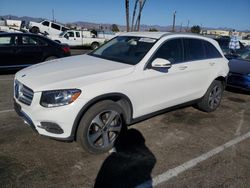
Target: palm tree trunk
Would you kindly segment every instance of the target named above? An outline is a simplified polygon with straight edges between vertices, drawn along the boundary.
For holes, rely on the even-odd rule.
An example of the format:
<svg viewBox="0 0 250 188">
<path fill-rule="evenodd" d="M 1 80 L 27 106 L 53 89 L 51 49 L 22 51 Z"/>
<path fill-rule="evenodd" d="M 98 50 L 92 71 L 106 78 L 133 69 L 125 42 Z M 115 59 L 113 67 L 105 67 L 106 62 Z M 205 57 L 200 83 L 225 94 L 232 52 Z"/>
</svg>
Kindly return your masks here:
<svg viewBox="0 0 250 188">
<path fill-rule="evenodd" d="M 141 30 L 140 29 L 140 24 L 141 14 L 146 1 L 147 0 L 140 0 L 139 3 L 140 7 L 138 16 L 136 21 L 135 28 L 137 27 L 137 31 Z"/>
<path fill-rule="evenodd" d="M 131 31 L 130 30 L 129 19 L 129 0 L 125 0 L 126 14 L 126 20 L 127 28 L 127 32 Z"/>
<path fill-rule="evenodd" d="M 134 21 L 137 8 L 138 2 L 140 0 L 136 0 L 134 6 L 133 15 L 132 20 L 131 31 L 134 31 L 135 30 Z"/>
</svg>

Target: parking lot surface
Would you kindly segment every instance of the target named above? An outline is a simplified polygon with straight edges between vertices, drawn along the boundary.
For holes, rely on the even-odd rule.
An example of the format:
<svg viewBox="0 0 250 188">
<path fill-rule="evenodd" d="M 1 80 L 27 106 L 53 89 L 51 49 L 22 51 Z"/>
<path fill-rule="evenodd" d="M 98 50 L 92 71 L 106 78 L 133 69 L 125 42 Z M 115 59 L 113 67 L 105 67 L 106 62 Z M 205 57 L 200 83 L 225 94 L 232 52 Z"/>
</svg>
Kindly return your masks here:
<svg viewBox="0 0 250 188">
<path fill-rule="evenodd" d="M 145 187 L 152 184 L 157 187 L 226 187 L 246 188 L 250 186 L 250 99 L 249 93 L 235 90 L 225 91 L 221 105 L 214 113 L 204 113 L 192 107 L 187 107 L 171 111 L 154 117 L 131 126 L 116 144 L 116 152 L 97 155 L 91 155 L 87 153 L 75 142 L 68 143 L 56 141 L 36 134 L 19 118 L 13 110 L 13 74 L 0 75 L 0 187 L 136 187 L 134 186 Z M 237 142 L 233 140 L 239 138 Z"/>
</svg>

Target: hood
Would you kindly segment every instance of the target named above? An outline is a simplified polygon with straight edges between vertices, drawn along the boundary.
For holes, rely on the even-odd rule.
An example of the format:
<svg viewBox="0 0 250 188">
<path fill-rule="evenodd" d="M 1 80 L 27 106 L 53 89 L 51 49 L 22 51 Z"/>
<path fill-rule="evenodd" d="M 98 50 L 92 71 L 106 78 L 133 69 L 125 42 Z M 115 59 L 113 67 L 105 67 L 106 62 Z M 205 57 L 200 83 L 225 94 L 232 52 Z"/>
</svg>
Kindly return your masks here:
<svg viewBox="0 0 250 188">
<path fill-rule="evenodd" d="M 35 92 L 39 91 L 59 89 L 76 88 L 80 88 L 87 85 L 100 81 L 104 81 L 109 79 L 113 79 L 130 73 L 134 70 L 134 66 L 130 65 L 107 60 L 95 57 L 88 55 L 80 55 L 76 56 L 53 60 L 31 66 L 20 71 L 16 74 L 15 78 L 21 82 L 25 85 L 29 87 Z"/>
<path fill-rule="evenodd" d="M 243 60 L 239 59 L 233 59 L 229 61 L 229 64 L 230 72 L 244 74 L 250 74 L 250 61 Z"/>
</svg>

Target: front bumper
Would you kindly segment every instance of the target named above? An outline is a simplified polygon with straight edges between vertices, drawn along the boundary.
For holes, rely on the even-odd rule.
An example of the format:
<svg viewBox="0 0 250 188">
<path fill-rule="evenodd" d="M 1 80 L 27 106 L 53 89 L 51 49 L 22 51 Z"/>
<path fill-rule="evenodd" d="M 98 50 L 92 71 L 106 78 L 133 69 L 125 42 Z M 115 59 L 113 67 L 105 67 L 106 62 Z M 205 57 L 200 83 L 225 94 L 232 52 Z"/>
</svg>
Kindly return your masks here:
<svg viewBox="0 0 250 188">
<path fill-rule="evenodd" d="M 29 125 L 36 133 L 38 133 L 36 129 L 34 124 L 27 114 L 26 114 L 21 110 L 21 106 L 17 103 L 16 103 L 14 99 L 14 109 L 19 116 L 23 119 L 25 123 Z"/>
<path fill-rule="evenodd" d="M 64 141 L 72 141 L 74 138 L 73 131 L 73 126 L 76 118 L 81 108 L 84 104 L 83 100 L 78 99 L 73 103 L 68 105 L 52 108 L 47 108 L 43 107 L 39 104 L 41 93 L 35 93 L 31 104 L 27 105 L 19 101 L 14 97 L 14 108 L 16 112 L 24 121 L 27 124 L 35 131 L 39 134 L 45 136 Z"/>
</svg>

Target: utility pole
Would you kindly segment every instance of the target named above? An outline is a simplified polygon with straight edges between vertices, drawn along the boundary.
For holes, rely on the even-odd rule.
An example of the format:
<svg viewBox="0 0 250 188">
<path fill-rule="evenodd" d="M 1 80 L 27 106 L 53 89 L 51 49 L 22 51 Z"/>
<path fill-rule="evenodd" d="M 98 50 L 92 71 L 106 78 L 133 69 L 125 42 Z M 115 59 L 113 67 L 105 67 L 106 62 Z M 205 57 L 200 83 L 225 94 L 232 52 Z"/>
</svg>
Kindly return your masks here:
<svg viewBox="0 0 250 188">
<path fill-rule="evenodd" d="M 52 9 L 52 21 L 55 22 L 54 13 L 54 9 Z"/>
<path fill-rule="evenodd" d="M 186 32 L 189 32 L 189 27 L 190 21 L 188 20 Z"/>
<path fill-rule="evenodd" d="M 183 23 L 181 21 L 180 32 L 182 32 L 182 27 Z"/>
<path fill-rule="evenodd" d="M 173 21 L 172 32 L 175 32 L 175 23 L 176 15 L 176 11 L 174 11 L 173 16 Z"/>
</svg>

